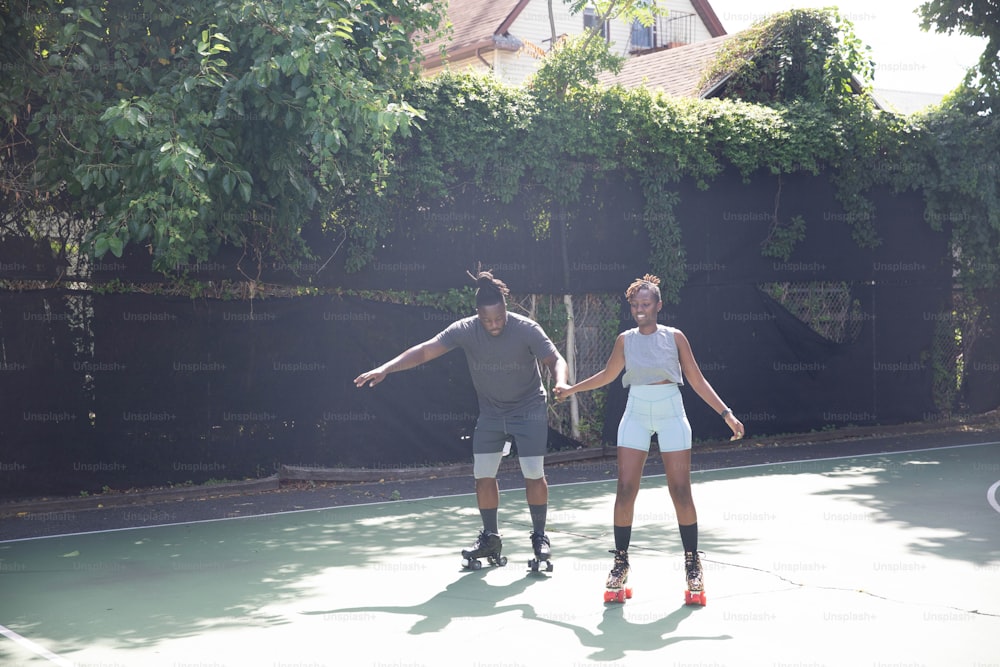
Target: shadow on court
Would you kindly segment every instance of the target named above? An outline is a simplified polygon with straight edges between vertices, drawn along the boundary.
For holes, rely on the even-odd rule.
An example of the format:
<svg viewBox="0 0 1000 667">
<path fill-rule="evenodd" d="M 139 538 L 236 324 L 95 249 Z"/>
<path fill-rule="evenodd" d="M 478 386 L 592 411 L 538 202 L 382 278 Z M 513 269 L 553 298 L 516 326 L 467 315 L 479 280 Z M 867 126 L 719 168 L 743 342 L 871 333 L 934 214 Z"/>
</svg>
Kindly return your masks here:
<svg viewBox="0 0 1000 667">
<path fill-rule="evenodd" d="M 409 634 L 437 633 L 446 629 L 456 618 L 488 620 L 504 613 L 515 612 L 523 619 L 539 622 L 570 631 L 577 639 L 581 647 L 594 650 L 588 657 L 592 660 L 604 662 L 623 659 L 627 652 L 654 652 L 680 642 L 731 639 L 728 635 L 712 636 L 689 636 L 678 634 L 682 622 L 697 611 L 692 607 L 682 607 L 657 620 L 646 622 L 636 622 L 625 617 L 624 605 L 606 604 L 601 621 L 594 630 L 554 618 L 539 615 L 532 604 L 503 602 L 521 595 L 531 587 L 548 584 L 548 574 L 530 574 L 501 586 L 487 584 L 488 570 L 462 573 L 440 593 L 419 604 L 404 606 L 360 606 L 301 612 L 306 615 L 334 619 L 340 616 L 389 613 L 417 617 L 408 630 Z"/>
<path fill-rule="evenodd" d="M 457 542 L 468 537 L 439 510 L 399 512 L 401 505 L 368 506 L 358 513 L 347 507 L 328 521 L 317 520 L 324 512 L 303 513 L 52 538 L 0 544 L 0 598 L 4 599 L 1 623 L 26 637 L 41 635 L 64 652 L 89 654 L 96 641 L 116 655 L 127 658 L 127 664 L 144 664 L 144 652 L 162 644 L 229 630 L 268 629 L 294 622 L 294 618 L 267 609 L 301 599 L 308 588 L 305 583 L 342 568 L 376 571 L 397 553 L 418 552 L 437 541 Z M 3 650 L 8 644 L 0 639 L 0 664 L 19 664 Z"/>
<path fill-rule="evenodd" d="M 523 618 L 537 620 L 538 616 L 531 605 L 526 603 L 500 604 L 527 591 L 528 587 L 545 581 L 545 575 L 540 574 L 527 576 L 501 586 L 487 584 L 488 569 L 462 573 L 442 591 L 424 602 L 406 606 L 364 606 L 332 609 L 321 611 L 303 611 L 304 615 L 334 619 L 339 615 L 386 613 L 419 617 L 407 631 L 411 634 L 434 633 L 446 629 L 455 617 L 488 619 L 505 612 L 519 612 Z"/>
<path fill-rule="evenodd" d="M 431 498 L 0 543 L 0 649 L 0 665 L 180 665 L 247 666 L 372 664 L 438 665 L 503 664 L 708 664 L 731 665 L 820 664 L 986 665 L 995 663 L 994 638 L 1000 629 L 1000 514 L 986 496 L 1000 478 L 1000 447 L 994 444 L 698 472 L 693 477 L 706 568 L 707 608 L 683 607 L 683 563 L 676 521 L 662 475 L 644 478 L 636 505 L 630 582 L 637 593 L 624 605 L 602 603 L 603 586 L 611 561 L 614 480 L 552 487 L 549 515 L 554 568 L 552 573 L 528 573 L 530 522 L 522 489 L 503 491 L 500 517 L 507 567 L 462 572 L 458 552 L 472 542 L 480 526 L 473 495 Z"/>
<path fill-rule="evenodd" d="M 587 656 L 590 660 L 605 662 L 622 660 L 631 652 L 647 653 L 656 652 L 681 642 L 700 641 L 715 641 L 732 639 L 730 635 L 707 636 L 687 636 L 678 634 L 682 622 L 696 612 L 693 607 L 682 607 L 658 620 L 642 623 L 630 621 L 625 616 L 624 606 L 619 604 L 607 604 L 602 619 L 594 631 L 584 627 L 571 625 L 557 620 L 539 619 L 544 622 L 571 630 L 582 647 L 595 650 Z"/>
</svg>

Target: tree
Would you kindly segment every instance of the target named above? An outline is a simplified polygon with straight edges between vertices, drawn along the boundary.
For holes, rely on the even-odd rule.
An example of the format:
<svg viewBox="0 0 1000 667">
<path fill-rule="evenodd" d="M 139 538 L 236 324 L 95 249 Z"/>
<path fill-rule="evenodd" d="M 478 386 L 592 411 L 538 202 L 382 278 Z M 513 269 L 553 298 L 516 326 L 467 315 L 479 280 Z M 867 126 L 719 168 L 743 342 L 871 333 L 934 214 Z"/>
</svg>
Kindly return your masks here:
<svg viewBox="0 0 1000 667">
<path fill-rule="evenodd" d="M 595 11 L 597 19 L 594 26 L 580 34 L 559 39 L 555 33 L 552 4 L 558 0 L 549 0 L 549 14 L 552 33 L 551 46 L 530 86 L 540 95 L 551 95 L 561 100 L 571 88 L 596 84 L 598 75 L 603 71 L 619 72 L 625 59 L 612 53 L 606 40 L 602 38 L 601 26 L 605 21 L 620 20 L 629 23 L 636 21 L 645 26 L 652 25 L 658 16 L 666 15 L 667 10 L 654 0 L 563 0 L 573 14 L 578 14 L 589 8 Z"/>
<path fill-rule="evenodd" d="M 921 27 L 926 31 L 932 30 L 942 33 L 951 34 L 955 32 L 975 37 L 983 37 L 988 41 L 976 67 L 970 70 L 966 78 L 966 86 L 978 91 L 986 103 L 984 107 L 989 108 L 1000 98 L 1000 3 L 996 0 L 931 0 L 920 5 L 917 11 L 921 18 Z"/>
<path fill-rule="evenodd" d="M 570 7 L 571 13 L 578 14 L 588 7 L 594 9 L 597 19 L 595 25 L 580 35 L 557 40 L 552 7 L 554 0 L 548 0 L 552 50 L 548 53 L 530 85 L 531 90 L 542 100 L 550 96 L 562 102 L 570 90 L 596 84 L 600 71 L 620 72 L 625 59 L 611 53 L 608 43 L 601 35 L 601 25 L 606 21 L 618 19 L 630 22 L 637 21 L 646 26 L 652 25 L 656 17 L 667 12 L 658 3 L 650 0 L 565 0 Z M 561 210 L 567 202 L 556 200 L 552 204 L 555 211 L 556 226 L 559 232 L 564 284 L 567 291 L 563 298 L 567 316 L 567 359 L 570 381 L 576 381 L 575 325 L 573 298 L 569 291 L 570 279 L 568 245 L 568 224 Z M 574 394 L 570 401 L 572 435 L 576 438 L 580 438 L 578 400 Z"/>
<path fill-rule="evenodd" d="M 411 34 L 435 31 L 442 12 L 435 3 L 401 0 L 184 0 L 180 3 L 143 0 L 0 0 L 0 153 L 0 198 L 6 210 L 19 212 L 3 222 L 31 226 L 30 220 L 74 220 L 95 255 L 120 255 L 129 244 L 148 249 L 156 268 L 163 270 L 208 259 L 223 243 L 242 248 L 259 263 L 267 257 L 287 262 L 308 252 L 302 234 L 308 227 L 327 234 L 351 232 L 335 214 L 344 198 L 377 188 L 389 165 L 388 144 L 394 133 L 406 133 L 420 114 L 406 99 L 417 50 Z"/>
</svg>

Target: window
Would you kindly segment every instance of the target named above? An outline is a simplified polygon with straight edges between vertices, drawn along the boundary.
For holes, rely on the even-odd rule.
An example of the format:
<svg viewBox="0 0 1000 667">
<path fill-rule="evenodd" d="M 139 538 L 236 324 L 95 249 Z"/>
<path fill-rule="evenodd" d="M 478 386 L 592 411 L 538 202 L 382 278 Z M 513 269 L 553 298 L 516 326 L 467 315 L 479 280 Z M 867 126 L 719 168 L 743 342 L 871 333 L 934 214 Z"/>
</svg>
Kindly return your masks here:
<svg viewBox="0 0 1000 667">
<path fill-rule="evenodd" d="M 632 23 L 630 43 L 632 50 L 647 49 L 655 47 L 654 26 L 645 26 L 637 20 Z"/>
<path fill-rule="evenodd" d="M 602 37 L 607 40 L 610 36 L 609 25 L 609 21 L 600 21 L 600 17 L 597 13 L 596 8 L 590 7 L 584 8 L 583 18 L 584 22 L 583 26 L 585 31 L 595 29 L 599 27 Z"/>
</svg>

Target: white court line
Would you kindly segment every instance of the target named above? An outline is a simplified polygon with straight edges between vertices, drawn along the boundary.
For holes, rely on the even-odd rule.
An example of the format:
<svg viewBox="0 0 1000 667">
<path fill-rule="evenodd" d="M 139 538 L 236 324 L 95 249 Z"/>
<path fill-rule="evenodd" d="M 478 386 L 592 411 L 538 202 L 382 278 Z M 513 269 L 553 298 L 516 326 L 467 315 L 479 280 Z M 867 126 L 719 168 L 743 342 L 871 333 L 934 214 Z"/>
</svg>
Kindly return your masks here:
<svg viewBox="0 0 1000 667">
<path fill-rule="evenodd" d="M 339 505 L 264 513 L 233 517 L 225 517 L 179 522 L 59 534 L 0 540 L 0 545 L 27 541 L 100 534 L 228 521 L 249 520 L 277 516 L 351 508 L 398 504 L 402 503 L 473 496 L 474 492 L 448 495 L 385 501 Z M 879 452 L 807 459 L 803 459 L 698 470 L 692 470 L 692 476 L 720 471 L 738 470 L 779 465 L 786 465 L 843 460 L 902 454 L 911 454 L 1000 444 L 1000 441 L 987 442 L 887 452 Z M 614 482 L 615 478 L 553 484 L 549 488 Z M 660 477 L 665 473 L 658 473 L 644 477 Z M 519 489 L 510 489 L 503 493 L 516 491 Z"/>
<path fill-rule="evenodd" d="M 832 461 L 880 456 L 890 456 L 898 454 L 912 454 L 924 452 L 939 451 L 970 447 L 976 447 L 1000 444 L 1000 440 L 991 442 L 971 443 L 941 447 L 923 448 L 918 449 L 858 454 L 829 457 L 772 462 L 768 463 L 754 464 L 724 468 L 717 468 L 698 470 L 692 470 L 692 474 L 713 472 L 719 470 L 736 470 L 770 466 Z"/>
<path fill-rule="evenodd" d="M 996 495 L 997 489 L 1000 488 L 1000 481 L 997 481 L 988 489 L 987 494 L 987 499 L 992 508 L 1000 514 L 1000 502 L 997 501 Z"/>
<path fill-rule="evenodd" d="M 51 652 L 34 642 L 24 637 L 4 626 L 0 624 L 0 635 L 4 635 L 16 643 L 57 665 L 64 667 L 75 667 L 74 663 L 59 656 Z"/>
</svg>

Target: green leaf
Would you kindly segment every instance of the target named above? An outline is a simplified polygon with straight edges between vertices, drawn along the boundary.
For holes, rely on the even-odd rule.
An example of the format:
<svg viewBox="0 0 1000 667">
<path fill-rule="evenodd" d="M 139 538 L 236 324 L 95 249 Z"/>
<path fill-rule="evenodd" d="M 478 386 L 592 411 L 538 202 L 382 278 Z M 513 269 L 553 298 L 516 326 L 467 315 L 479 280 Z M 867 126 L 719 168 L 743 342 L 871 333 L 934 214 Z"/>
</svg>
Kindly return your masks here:
<svg viewBox="0 0 1000 667">
<path fill-rule="evenodd" d="M 89 8 L 83 7 L 78 10 L 78 15 L 84 20 L 99 28 L 103 27 L 101 23 L 95 18 Z"/>
<path fill-rule="evenodd" d="M 121 257 L 123 253 L 123 247 L 124 245 L 122 239 L 116 236 L 112 236 L 107 239 L 108 247 L 113 255 L 117 258 Z"/>
</svg>

